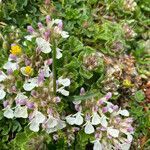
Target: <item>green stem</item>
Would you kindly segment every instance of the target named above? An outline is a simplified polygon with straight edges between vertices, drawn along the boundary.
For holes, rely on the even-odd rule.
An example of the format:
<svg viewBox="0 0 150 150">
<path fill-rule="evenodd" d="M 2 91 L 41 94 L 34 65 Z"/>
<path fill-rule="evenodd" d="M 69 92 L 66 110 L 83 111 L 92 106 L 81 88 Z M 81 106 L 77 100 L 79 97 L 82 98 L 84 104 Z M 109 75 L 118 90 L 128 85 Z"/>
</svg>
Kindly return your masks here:
<svg viewBox="0 0 150 150">
<path fill-rule="evenodd" d="M 53 44 L 52 53 L 52 57 L 53 61 L 52 66 L 53 80 L 53 93 L 55 97 L 56 95 L 56 47 L 57 49 L 56 45 L 56 41 L 54 40 L 53 39 Z"/>
</svg>

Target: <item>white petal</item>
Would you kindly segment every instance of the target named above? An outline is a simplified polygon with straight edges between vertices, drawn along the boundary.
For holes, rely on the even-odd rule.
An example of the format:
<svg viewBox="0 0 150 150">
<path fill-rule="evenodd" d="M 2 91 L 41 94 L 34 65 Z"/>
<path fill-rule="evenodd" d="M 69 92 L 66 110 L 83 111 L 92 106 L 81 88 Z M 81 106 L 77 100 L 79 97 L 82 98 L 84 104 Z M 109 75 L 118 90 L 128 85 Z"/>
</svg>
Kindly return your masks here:
<svg viewBox="0 0 150 150">
<path fill-rule="evenodd" d="M 25 68 L 27 67 L 23 67 L 20 69 L 21 73 L 25 76 L 29 76 L 25 73 Z"/>
<path fill-rule="evenodd" d="M 64 86 L 65 86 L 65 87 L 70 85 L 70 79 L 66 78 L 64 79 L 61 77 L 59 77 L 58 82 L 60 84 Z"/>
<path fill-rule="evenodd" d="M 35 78 L 31 78 L 33 79 L 29 79 L 29 80 L 25 82 L 23 86 L 24 90 L 29 91 L 30 91 L 34 88 L 38 86 L 37 81 L 37 79 Z"/>
<path fill-rule="evenodd" d="M 49 117 L 46 122 L 46 128 L 53 128 L 58 124 L 57 119 L 52 116 L 49 116 Z"/>
<path fill-rule="evenodd" d="M 26 106 L 22 106 L 22 107 L 19 105 L 18 105 L 15 110 L 14 112 L 14 116 L 17 118 L 27 118 L 28 116 L 27 107 Z"/>
<path fill-rule="evenodd" d="M 70 115 L 66 117 L 66 120 L 68 124 L 73 125 L 74 125 L 75 122 L 75 118 L 70 116 Z"/>
<path fill-rule="evenodd" d="M 67 96 L 69 95 L 69 91 L 65 90 L 64 87 L 62 87 L 60 88 L 56 91 L 62 94 L 62 95 Z"/>
<path fill-rule="evenodd" d="M 131 144 L 129 143 L 125 143 L 120 145 L 121 146 L 121 150 L 130 150 L 130 148 Z"/>
<path fill-rule="evenodd" d="M 84 129 L 85 133 L 88 134 L 94 133 L 94 131 L 95 131 L 93 126 L 92 126 L 91 122 L 87 122 L 87 123 Z"/>
<path fill-rule="evenodd" d="M 77 125 L 81 125 L 83 122 L 83 117 L 81 116 L 81 112 L 79 112 L 76 114 L 75 123 Z"/>
<path fill-rule="evenodd" d="M 6 95 L 6 92 L 2 89 L 0 89 L 0 100 L 4 99 Z"/>
<path fill-rule="evenodd" d="M 107 127 L 108 126 L 107 117 L 104 115 L 100 118 L 100 122 L 103 127 Z"/>
<path fill-rule="evenodd" d="M 129 112 L 126 110 L 119 110 L 119 114 L 121 114 L 123 116 L 129 116 Z"/>
<path fill-rule="evenodd" d="M 101 119 L 97 112 L 94 112 L 93 114 L 92 121 L 92 125 L 97 125 L 101 123 Z"/>
<path fill-rule="evenodd" d="M 42 38 L 36 38 L 36 42 L 38 46 L 43 53 L 50 53 L 51 51 L 50 43 L 44 39 Z"/>
<path fill-rule="evenodd" d="M 62 50 L 58 48 L 56 50 L 56 58 L 59 59 L 62 57 L 62 53 L 61 52 Z"/>
<path fill-rule="evenodd" d="M 63 32 L 62 30 L 61 35 L 63 38 L 68 38 L 69 36 L 68 32 L 64 31 Z"/>
<path fill-rule="evenodd" d="M 39 124 L 33 121 L 30 123 L 29 129 L 32 131 L 37 132 L 39 131 Z"/>
<path fill-rule="evenodd" d="M 15 100 L 20 99 L 27 99 L 29 98 L 25 95 L 23 94 L 25 93 L 18 93 L 16 97 L 15 96 Z"/>
<path fill-rule="evenodd" d="M 0 72 L 0 82 L 5 80 L 7 77 L 5 73 L 1 71 Z"/>
<path fill-rule="evenodd" d="M 44 76 L 46 77 L 50 77 L 51 71 L 49 67 L 50 66 L 45 65 L 44 68 Z"/>
<path fill-rule="evenodd" d="M 110 126 L 107 130 L 107 133 L 113 137 L 117 138 L 119 135 L 119 130 L 111 128 Z"/>
<path fill-rule="evenodd" d="M 25 40 L 32 41 L 32 38 L 36 36 L 33 35 L 28 35 L 23 38 L 27 39 Z"/>
<path fill-rule="evenodd" d="M 35 119 L 37 123 L 43 123 L 44 122 L 46 118 L 41 112 L 37 111 L 36 112 Z"/>
<path fill-rule="evenodd" d="M 128 132 L 127 137 L 128 141 L 131 142 L 132 142 L 133 138 L 133 136 L 129 133 Z"/>
<path fill-rule="evenodd" d="M 12 69 L 14 71 L 18 69 L 18 64 L 17 63 L 13 63 L 9 61 L 8 62 L 4 64 L 3 68 L 7 70 Z"/>
<path fill-rule="evenodd" d="M 6 109 L 5 107 L 4 115 L 6 118 L 10 118 L 9 119 L 14 117 L 14 114 L 12 109 L 8 107 Z"/>
<path fill-rule="evenodd" d="M 66 125 L 65 121 L 59 120 L 58 121 L 57 128 L 60 129 L 62 129 L 66 127 Z"/>
<path fill-rule="evenodd" d="M 102 146 L 100 142 L 97 140 L 94 142 L 94 145 L 93 150 L 102 150 Z"/>
</svg>

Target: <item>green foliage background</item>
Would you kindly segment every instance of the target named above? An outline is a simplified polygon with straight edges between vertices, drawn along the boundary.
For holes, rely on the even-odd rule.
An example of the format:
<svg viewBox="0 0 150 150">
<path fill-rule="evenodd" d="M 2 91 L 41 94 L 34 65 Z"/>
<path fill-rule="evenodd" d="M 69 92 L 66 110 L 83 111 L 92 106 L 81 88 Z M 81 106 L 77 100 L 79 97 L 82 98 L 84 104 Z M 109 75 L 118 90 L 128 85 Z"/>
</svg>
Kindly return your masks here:
<svg viewBox="0 0 150 150">
<path fill-rule="evenodd" d="M 137 4 L 136 10 L 132 12 L 130 11 L 126 11 L 123 7 L 123 0 L 51 0 L 50 5 L 45 5 L 45 1 L 41 0 L 3 0 L 0 4 L 0 66 L 2 66 L 7 59 L 9 52 L 10 44 L 16 41 L 20 43 L 24 40 L 23 36 L 27 34 L 26 27 L 31 24 L 35 29 L 38 21 L 43 21 L 46 15 L 50 15 L 53 18 L 61 18 L 63 21 L 65 30 L 69 32 L 70 36 L 67 41 L 60 41 L 59 45 L 63 50 L 63 57 L 57 65 L 58 70 L 57 72 L 58 76 L 63 74 L 63 75 L 71 78 L 72 83 L 70 88 L 71 96 L 78 95 L 79 91 L 82 86 L 88 91 L 94 91 L 104 93 L 103 86 L 106 86 L 101 83 L 105 78 L 106 71 L 104 63 L 102 59 L 98 69 L 90 71 L 83 67 L 84 55 L 90 56 L 91 53 L 100 52 L 106 55 L 117 59 L 120 54 L 131 54 L 135 57 L 136 63 L 136 67 L 140 75 L 144 77 L 143 84 L 147 82 L 150 75 L 150 29 L 149 31 L 150 20 L 149 16 L 150 12 L 150 4 L 149 0 L 136 0 Z M 27 123 L 21 119 L 15 120 L 9 120 L 3 117 L 2 110 L 0 113 L 0 149 L 24 150 L 28 149 L 32 150 L 39 149 L 53 149 L 62 150 L 69 149 L 66 142 L 65 135 L 59 133 L 62 137 L 58 142 L 54 142 L 51 136 L 44 133 L 33 133 L 28 130 Z M 150 116 L 149 103 L 147 103 L 142 87 L 137 90 L 134 96 L 126 95 L 128 102 L 128 107 L 135 121 L 134 123 L 136 128 L 133 145 L 131 149 L 136 149 L 140 146 L 145 150 L 150 149 Z M 76 136 L 75 144 L 72 145 L 71 149 L 85 149 L 88 142 L 89 137 L 82 133 L 81 133 Z M 122 26 L 127 22 L 137 34 L 136 38 L 126 39 Z M 116 41 L 120 41 L 124 47 L 123 51 L 115 52 L 111 50 L 111 45 Z M 116 104 L 121 95 L 113 98 Z M 28 44 L 28 49 L 32 48 L 32 45 Z M 1 111 L 2 109 L 2 101 L 1 104 Z"/>
</svg>

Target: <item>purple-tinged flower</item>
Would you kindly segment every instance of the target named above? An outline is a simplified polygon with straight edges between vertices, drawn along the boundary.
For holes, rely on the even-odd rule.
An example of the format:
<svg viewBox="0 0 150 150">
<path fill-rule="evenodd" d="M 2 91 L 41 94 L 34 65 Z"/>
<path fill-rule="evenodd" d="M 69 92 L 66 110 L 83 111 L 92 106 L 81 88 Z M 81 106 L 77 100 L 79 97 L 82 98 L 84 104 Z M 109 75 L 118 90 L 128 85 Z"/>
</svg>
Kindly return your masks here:
<svg viewBox="0 0 150 150">
<path fill-rule="evenodd" d="M 85 90 L 82 86 L 80 90 L 80 95 L 84 95 L 85 94 Z"/>
<path fill-rule="evenodd" d="M 125 121 L 127 123 L 132 123 L 133 122 L 133 118 L 126 118 Z"/>
<path fill-rule="evenodd" d="M 17 60 L 17 56 L 12 54 L 9 55 L 9 60 L 12 60 L 16 61 Z"/>
<path fill-rule="evenodd" d="M 45 0 L 45 5 L 49 5 L 50 4 L 50 0 Z"/>
<path fill-rule="evenodd" d="M 50 36 L 50 30 L 46 30 L 48 31 L 44 32 L 44 38 L 47 42 Z"/>
<path fill-rule="evenodd" d="M 25 64 L 26 66 L 30 66 L 31 62 L 29 59 L 25 59 Z"/>
<path fill-rule="evenodd" d="M 128 128 L 127 129 L 128 132 L 133 132 L 134 130 L 134 128 L 132 127 L 130 127 Z"/>
<path fill-rule="evenodd" d="M 121 118 L 120 117 L 116 117 L 115 120 L 117 124 L 121 122 Z"/>
<path fill-rule="evenodd" d="M 11 92 L 14 93 L 18 92 L 17 91 L 17 90 L 16 86 L 12 86 L 11 88 Z"/>
<path fill-rule="evenodd" d="M 72 128 L 73 132 L 78 132 L 80 129 L 81 128 L 75 127 Z"/>
<path fill-rule="evenodd" d="M 52 108 L 48 108 L 47 110 L 47 114 L 52 116 L 53 112 Z"/>
<path fill-rule="evenodd" d="M 32 89 L 31 94 L 34 98 L 37 98 L 38 97 L 38 93 L 34 90 L 33 91 Z"/>
<path fill-rule="evenodd" d="M 24 99 L 19 99 L 21 100 L 16 100 L 16 104 L 23 105 L 27 104 L 26 103 L 26 100 Z"/>
<path fill-rule="evenodd" d="M 117 111 L 119 107 L 117 106 L 119 105 L 113 105 L 112 109 L 115 111 Z"/>
<path fill-rule="evenodd" d="M 9 104 L 8 100 L 4 101 L 3 104 L 4 108 L 6 108 Z"/>
<path fill-rule="evenodd" d="M 48 14 L 46 17 L 46 23 L 49 24 L 51 20 L 50 16 Z"/>
<path fill-rule="evenodd" d="M 27 26 L 27 31 L 31 34 L 33 34 L 34 30 L 35 29 L 31 26 Z"/>
<path fill-rule="evenodd" d="M 57 103 L 61 102 L 60 96 L 59 98 L 58 95 L 55 99 L 56 104 Z"/>
<path fill-rule="evenodd" d="M 104 113 L 108 112 L 108 107 L 103 107 L 102 110 L 103 114 Z"/>
<path fill-rule="evenodd" d="M 7 69 L 7 75 L 12 75 L 13 71 L 11 68 L 9 69 Z"/>
<path fill-rule="evenodd" d="M 58 23 L 58 27 L 61 31 L 63 27 L 63 23 L 61 19 L 60 22 Z"/>
<path fill-rule="evenodd" d="M 27 102 L 26 105 L 28 109 L 34 109 L 35 107 L 35 106 L 34 102 Z"/>
<path fill-rule="evenodd" d="M 40 21 L 38 24 L 39 29 L 42 29 L 43 27 L 43 25 Z"/>
<path fill-rule="evenodd" d="M 112 97 L 112 93 L 110 92 L 108 92 L 105 96 L 106 100 L 110 99 Z"/>
<path fill-rule="evenodd" d="M 51 65 L 52 63 L 52 59 L 51 58 L 47 60 L 43 63 L 46 65 Z"/>
<path fill-rule="evenodd" d="M 45 71 L 41 70 L 38 76 L 38 84 L 40 84 L 44 82 L 44 72 Z"/>
<path fill-rule="evenodd" d="M 75 104 L 75 107 L 76 111 L 81 111 L 82 109 L 82 108 L 79 104 Z"/>
</svg>

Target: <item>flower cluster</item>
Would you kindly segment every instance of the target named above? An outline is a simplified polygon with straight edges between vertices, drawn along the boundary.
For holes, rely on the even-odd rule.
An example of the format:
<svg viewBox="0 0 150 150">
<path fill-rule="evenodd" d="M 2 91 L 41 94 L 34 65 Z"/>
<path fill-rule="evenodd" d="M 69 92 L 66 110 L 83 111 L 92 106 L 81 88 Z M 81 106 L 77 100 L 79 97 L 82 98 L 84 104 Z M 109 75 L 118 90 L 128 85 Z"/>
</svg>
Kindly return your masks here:
<svg viewBox="0 0 150 150">
<path fill-rule="evenodd" d="M 51 64 L 53 63 L 53 59 L 49 56 L 45 54 L 53 52 L 51 48 L 54 44 L 52 39 L 60 38 L 58 37 L 66 38 L 69 36 L 68 33 L 62 30 L 63 25 L 62 20 L 57 19 L 51 21 L 48 15 L 46 18 L 47 27 L 44 28 L 42 24 L 38 23 L 39 28 L 39 32 L 35 32 L 31 26 L 28 26 L 28 31 L 32 34 L 25 37 L 29 40 L 35 39 L 37 45 L 34 51 L 32 56 L 28 56 L 25 51 L 20 45 L 16 43 L 12 44 L 9 57 L 7 62 L 3 66 L 0 72 L 0 100 L 3 100 L 4 109 L 3 109 L 5 117 L 10 119 L 15 118 L 29 118 L 29 127 L 31 131 L 38 132 L 41 126 L 47 133 L 54 132 L 63 128 L 66 126 L 65 121 L 62 120 L 60 112 L 58 112 L 59 108 L 57 104 L 61 102 L 61 98 L 53 93 L 53 73 L 51 70 Z M 69 91 L 65 88 L 70 86 L 71 83 L 69 78 L 61 76 L 56 80 L 56 92 L 61 94 L 65 96 L 69 96 Z M 57 58 L 61 58 L 62 55 L 59 48 L 56 47 L 57 51 Z"/>
<path fill-rule="evenodd" d="M 81 129 L 83 128 L 85 133 L 95 135 L 95 140 L 93 141 L 94 145 L 94 150 L 113 149 L 128 150 L 130 147 L 132 140 L 133 128 L 131 125 L 133 121 L 133 119 L 129 117 L 129 113 L 126 109 L 122 109 L 108 101 L 111 97 L 112 93 L 109 92 L 102 98 L 98 100 L 92 99 L 88 101 L 88 100 L 84 103 L 84 107 L 82 107 L 83 105 L 80 101 L 78 102 L 74 102 L 77 113 L 75 114 L 68 115 L 66 118 L 67 123 L 71 125 L 76 125 L 81 127 Z"/>
</svg>

